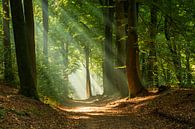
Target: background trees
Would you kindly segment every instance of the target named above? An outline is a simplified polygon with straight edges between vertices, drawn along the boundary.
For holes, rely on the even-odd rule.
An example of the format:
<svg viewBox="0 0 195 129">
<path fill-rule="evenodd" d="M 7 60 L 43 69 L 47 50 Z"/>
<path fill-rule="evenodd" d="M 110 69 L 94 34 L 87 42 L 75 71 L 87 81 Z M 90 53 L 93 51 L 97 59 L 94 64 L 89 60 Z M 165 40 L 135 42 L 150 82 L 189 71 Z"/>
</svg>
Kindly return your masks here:
<svg viewBox="0 0 195 129">
<path fill-rule="evenodd" d="M 16 64 L 13 50 L 16 47 L 18 70 L 20 77 L 21 88 L 33 87 L 24 90 L 30 90 L 35 92 L 26 94 L 35 94 L 36 88 L 32 88 L 36 85 L 36 69 L 37 71 L 37 90 L 41 98 L 45 96 L 62 101 L 67 98 L 77 98 L 82 99 L 99 94 L 128 96 L 128 83 L 130 88 L 129 92 L 134 96 L 141 91 L 145 91 L 143 87 L 154 87 L 157 85 L 168 85 L 174 87 L 194 87 L 194 81 L 195 71 L 194 67 L 195 59 L 194 49 L 195 45 L 194 32 L 194 13 L 195 11 L 192 0 L 180 1 L 168 0 L 138 1 L 118 0 L 114 1 L 110 0 L 96 0 L 92 1 L 88 0 L 83 1 L 73 0 L 65 0 L 61 1 L 47 0 L 40 1 L 36 0 L 33 4 L 24 2 L 23 5 L 20 0 L 20 4 L 14 5 L 11 2 L 13 28 L 14 30 L 15 46 L 10 44 L 13 43 L 13 34 L 10 30 L 10 43 L 9 42 L 9 11 L 7 4 L 1 4 L 0 8 L 2 17 L 0 27 L 0 50 L 6 58 L 0 57 L 1 65 L 0 74 L 1 80 L 6 80 L 10 83 L 14 75 L 17 81 L 17 75 Z M 14 11 L 17 6 L 20 10 L 16 15 Z M 35 20 L 35 27 L 33 24 L 33 17 Z M 3 0 L 2 3 L 7 3 L 7 0 Z M 35 50 L 37 59 L 35 62 Z M 23 77 L 28 77 L 21 81 Z M 30 80 L 34 82 L 29 84 Z M 36 48 L 33 47 L 35 42 Z M 34 10 L 34 15 L 31 11 Z"/>
<path fill-rule="evenodd" d="M 3 53 L 4 57 L 3 60 L 4 58 L 4 78 L 6 82 L 12 82 L 14 80 L 12 61 L 11 50 L 10 33 L 10 21 L 9 0 L 4 0 L 2 1 L 3 13 L 3 41 L 4 49 Z"/>
</svg>

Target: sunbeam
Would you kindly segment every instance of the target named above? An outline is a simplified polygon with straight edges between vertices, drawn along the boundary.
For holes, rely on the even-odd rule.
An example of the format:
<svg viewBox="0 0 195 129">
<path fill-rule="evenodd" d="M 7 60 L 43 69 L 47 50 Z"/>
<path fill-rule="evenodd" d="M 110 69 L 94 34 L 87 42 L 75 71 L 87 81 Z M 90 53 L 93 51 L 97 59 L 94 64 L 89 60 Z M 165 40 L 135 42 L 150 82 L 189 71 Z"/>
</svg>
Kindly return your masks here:
<svg viewBox="0 0 195 129">
<path fill-rule="evenodd" d="M 43 85 L 53 85 L 49 87 L 56 90 L 56 95 L 53 93 L 54 96 L 45 95 L 50 97 L 59 96 L 58 91 L 65 90 L 68 95 L 63 95 L 75 99 L 87 99 L 86 86 L 86 58 L 89 58 L 92 62 L 94 55 L 91 53 L 98 53 L 99 55 L 95 54 L 96 58 L 101 58 L 102 54 L 98 52 L 102 50 L 102 40 L 95 37 L 102 36 L 97 33 L 102 30 L 98 30 L 93 24 L 87 22 L 85 19 L 86 18 L 94 19 L 92 18 L 95 17 L 102 18 L 102 12 L 88 3 L 86 3 L 90 8 L 92 14 L 81 15 L 80 8 L 75 7 L 74 10 L 75 15 L 72 15 L 68 7 L 68 2 L 62 5 L 58 2 L 54 2 L 51 6 L 59 8 L 56 10 L 52 10 L 49 8 L 48 12 L 45 12 L 49 15 L 48 19 L 49 23 L 48 40 L 48 56 L 49 66 L 42 69 L 40 69 L 42 74 L 49 74 L 47 75 L 40 75 L 40 79 L 39 84 L 43 93 L 48 92 L 44 90 Z M 89 69 L 91 84 L 91 91 L 93 96 L 103 94 L 103 85 L 100 72 L 98 74 L 94 71 L 97 67 L 101 68 L 101 62 L 94 63 L 89 61 Z M 43 65 L 43 57 L 40 56 L 42 52 L 43 48 L 42 37 L 41 33 L 45 32 L 42 26 L 42 19 L 36 19 L 36 28 L 37 32 L 36 37 L 37 53 L 41 53 L 37 55 L 40 65 Z M 47 7 L 41 6 L 42 2 L 38 2 L 39 6 L 35 8 L 35 14 L 40 15 L 40 7 Z M 86 57 L 85 53 L 85 49 L 86 46 L 90 49 L 89 57 Z M 43 77 L 51 80 L 46 83 L 46 81 L 42 81 Z M 47 10 L 43 8 L 43 12 Z M 66 77 L 68 79 L 62 79 Z"/>
<path fill-rule="evenodd" d="M 0 0 L 0 109 L 0 129 L 101 129 L 162 128 L 181 128 L 192 129 L 195 125 L 195 99 L 195 18 L 195 0 L 154 0 L 150 1 L 142 0 L 31 0 Z"/>
</svg>

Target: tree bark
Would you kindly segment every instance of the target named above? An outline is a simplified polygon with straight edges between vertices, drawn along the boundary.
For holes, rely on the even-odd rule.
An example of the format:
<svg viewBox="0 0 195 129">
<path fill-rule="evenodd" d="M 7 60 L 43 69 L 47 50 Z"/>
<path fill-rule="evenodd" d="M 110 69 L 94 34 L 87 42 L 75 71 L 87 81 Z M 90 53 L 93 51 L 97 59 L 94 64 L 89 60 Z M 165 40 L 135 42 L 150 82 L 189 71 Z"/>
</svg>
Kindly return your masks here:
<svg viewBox="0 0 195 129">
<path fill-rule="evenodd" d="M 90 72 L 89 68 L 90 58 L 90 47 L 88 43 L 85 43 L 84 45 L 85 59 L 86 63 L 85 61 L 86 69 L 86 94 L 87 98 L 90 98 L 92 96 L 91 83 Z M 88 26 L 81 22 L 80 22 L 84 27 L 88 33 L 92 33 Z"/>
<path fill-rule="evenodd" d="M 49 62 L 48 61 L 48 0 L 42 0 L 42 8 L 43 22 L 43 47 L 44 61 L 45 65 L 47 66 Z"/>
<path fill-rule="evenodd" d="M 148 80 L 148 76 L 147 67 L 148 69 L 147 64 L 147 57 L 148 57 L 146 53 L 145 52 L 141 52 L 143 53 L 140 53 L 140 61 L 141 59 L 140 63 L 141 67 L 140 65 L 141 69 L 141 77 L 140 77 L 142 80 L 143 85 L 146 85 L 147 87 Z"/>
<path fill-rule="evenodd" d="M 92 96 L 91 85 L 90 73 L 89 68 L 89 54 L 90 54 L 89 50 L 89 46 L 86 45 L 85 48 L 86 63 L 86 92 L 87 98 L 90 98 Z"/>
<path fill-rule="evenodd" d="M 10 35 L 10 26 L 9 21 L 10 23 L 9 7 L 9 0 L 2 0 L 3 8 L 4 15 L 3 18 L 3 36 L 4 52 L 4 78 L 6 83 L 12 82 L 14 79 L 12 64 L 11 48 Z"/>
<path fill-rule="evenodd" d="M 186 59 L 186 80 L 187 78 L 186 82 L 187 81 L 186 85 L 189 87 L 191 87 L 192 83 L 192 77 L 190 63 L 190 55 L 191 57 L 190 53 L 189 44 L 188 42 L 185 49 Z M 191 41 L 186 41 L 189 42 Z"/>
<path fill-rule="evenodd" d="M 33 10 L 32 1 L 30 0 L 27 2 L 28 1 L 24 1 L 24 5 L 22 4 L 22 0 L 10 0 L 12 19 L 13 25 L 14 37 L 16 49 L 16 53 L 18 69 L 20 81 L 20 93 L 28 97 L 38 99 L 38 96 L 36 88 L 36 70 L 35 53 L 35 49 L 34 30 L 34 25 Z"/>
<path fill-rule="evenodd" d="M 173 38 L 171 41 L 171 29 L 170 25 L 171 26 L 170 20 L 166 15 L 165 17 L 165 21 L 164 25 L 165 23 L 164 27 L 166 28 L 164 28 L 166 40 L 167 40 L 167 44 L 171 53 L 174 66 L 175 70 L 175 74 L 179 82 L 178 86 L 179 84 L 179 86 L 183 85 L 182 69 L 181 60 L 180 55 L 181 57 L 179 50 L 177 50 L 177 47 L 175 42 Z"/>
<path fill-rule="evenodd" d="M 32 66 L 32 70 L 34 71 L 32 71 L 34 74 L 34 80 L 36 80 L 36 61 L 35 56 L 36 58 L 35 49 L 35 38 L 34 23 L 33 7 L 33 3 L 32 0 L 24 0 L 24 8 L 25 22 L 26 28 L 25 26 L 26 31 L 25 29 L 27 36 L 27 42 L 29 53 L 29 57 L 31 62 L 30 62 Z"/>
<path fill-rule="evenodd" d="M 138 38 L 136 30 L 136 4 L 135 0 L 131 0 L 130 3 L 128 17 L 128 36 L 127 53 L 126 61 L 127 73 L 128 83 L 129 91 L 129 95 L 130 97 L 134 97 L 140 95 L 144 95 L 148 92 L 147 91 L 142 85 L 138 75 L 136 56 L 138 44 L 137 45 L 138 39 Z"/>
<path fill-rule="evenodd" d="M 127 39 L 126 30 L 126 26 L 127 22 L 125 16 L 125 10 L 124 5 L 125 7 L 125 2 L 120 0 L 116 0 L 116 4 L 115 2 L 116 8 L 116 46 L 117 50 L 116 59 L 116 75 L 115 73 L 116 83 L 117 87 L 122 97 L 123 96 L 128 96 L 128 90 L 126 74 L 125 65 L 126 65 L 125 60 L 126 62 L 126 45 Z"/>
<path fill-rule="evenodd" d="M 108 6 L 112 6 L 113 4 L 113 0 L 106 0 L 106 4 L 104 4 L 109 7 L 109 9 L 108 7 L 105 11 L 104 17 L 105 21 L 105 37 L 104 50 L 104 54 L 103 75 L 103 80 L 104 94 L 107 95 L 112 95 L 116 90 L 116 88 L 114 82 L 115 82 L 114 79 L 113 75 L 114 73 L 113 52 L 112 36 L 113 28 L 112 30 L 113 14 L 113 8 L 111 8 Z"/>
<path fill-rule="evenodd" d="M 158 71 L 156 52 L 156 45 L 155 41 L 157 32 L 157 9 L 154 4 L 155 3 L 158 1 L 156 0 L 151 1 L 153 2 L 151 6 L 150 13 L 150 18 L 151 16 L 150 21 L 151 19 L 150 24 L 150 38 L 149 51 L 148 68 L 148 81 L 149 81 L 148 85 L 151 86 L 158 85 L 158 77 L 157 73 L 158 75 L 157 69 Z"/>
</svg>

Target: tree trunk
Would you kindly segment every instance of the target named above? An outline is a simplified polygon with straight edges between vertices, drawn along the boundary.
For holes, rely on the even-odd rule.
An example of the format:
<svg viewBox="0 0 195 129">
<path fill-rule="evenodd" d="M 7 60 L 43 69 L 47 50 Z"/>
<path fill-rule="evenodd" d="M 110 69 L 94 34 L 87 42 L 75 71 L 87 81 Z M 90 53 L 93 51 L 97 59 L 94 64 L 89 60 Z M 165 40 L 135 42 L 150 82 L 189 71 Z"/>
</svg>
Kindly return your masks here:
<svg viewBox="0 0 195 129">
<path fill-rule="evenodd" d="M 86 63 L 86 92 L 87 98 L 90 98 L 92 95 L 91 86 L 91 82 L 89 68 L 89 57 L 90 51 L 89 53 L 89 48 L 86 44 L 85 49 Z"/>
<path fill-rule="evenodd" d="M 24 5 L 23 7 L 22 0 L 10 0 L 12 19 L 13 25 L 14 37 L 16 49 L 16 53 L 18 69 L 20 81 L 20 93 L 26 96 L 33 98 L 38 99 L 38 96 L 36 88 L 36 70 L 35 53 L 35 49 L 34 30 L 34 25 L 33 10 L 32 1 L 30 0 L 27 2 L 28 1 L 24 1 Z"/>
<path fill-rule="evenodd" d="M 150 23 L 150 34 L 149 55 L 148 64 L 149 62 L 148 67 L 149 67 L 148 72 L 148 81 L 149 81 L 148 85 L 151 86 L 158 85 L 158 77 L 157 73 L 158 75 L 157 69 L 158 71 L 156 52 L 156 42 L 155 42 L 157 31 L 157 10 L 154 4 L 152 4 L 150 13 L 151 18 L 149 19 L 151 20 Z M 158 1 L 154 0 L 152 1 L 155 3 Z"/>
<path fill-rule="evenodd" d="M 33 3 L 32 0 L 29 0 L 27 3 L 27 0 L 24 0 L 24 10 L 25 14 L 24 12 L 25 25 L 26 25 L 25 29 L 27 36 L 27 42 L 29 53 L 29 57 L 31 62 L 30 62 L 32 66 L 32 71 L 34 74 L 33 76 L 36 81 L 36 61 L 35 56 L 36 58 L 35 49 L 35 38 L 34 23 L 33 7 Z"/>
<path fill-rule="evenodd" d="M 191 41 L 186 41 L 188 42 L 185 49 L 186 59 L 186 77 L 187 81 L 186 79 L 186 85 L 189 87 L 191 87 L 192 81 L 192 77 L 190 63 L 190 55 L 191 57 L 190 52 L 189 45 L 190 47 L 189 42 Z"/>
<path fill-rule="evenodd" d="M 125 2 L 120 0 L 117 0 L 116 3 L 116 45 L 117 49 L 116 62 L 116 75 L 115 73 L 116 80 L 116 84 L 118 89 L 119 89 L 121 96 L 128 96 L 128 90 L 126 74 L 125 68 L 126 54 L 125 56 L 126 50 L 126 43 L 127 39 L 126 30 L 126 26 L 127 22 L 125 16 L 125 12 L 124 5 L 125 7 Z"/>
<path fill-rule="evenodd" d="M 105 20 L 105 35 L 104 52 L 104 56 L 103 73 L 103 78 L 104 94 L 107 95 L 112 95 L 116 90 L 116 88 L 114 84 L 114 78 L 113 76 L 114 72 L 113 53 L 112 35 L 112 31 L 113 31 L 112 27 L 113 15 L 113 8 L 111 8 L 109 7 L 109 8 L 105 10 L 104 18 Z M 111 6 L 113 5 L 113 0 L 106 0 L 106 6 Z"/>
<path fill-rule="evenodd" d="M 143 87 L 139 78 L 137 69 L 136 52 L 138 46 L 137 41 L 138 43 L 138 38 L 136 30 L 136 4 L 135 0 L 131 0 L 130 3 L 128 17 L 128 36 L 127 53 L 126 61 L 127 73 L 128 83 L 129 91 L 129 95 L 130 97 L 134 97 L 138 95 L 143 95 L 147 93 L 147 90 Z"/>
<path fill-rule="evenodd" d="M 85 43 L 84 46 L 85 57 L 86 63 L 85 62 L 86 68 L 86 94 L 87 98 L 90 98 L 92 95 L 91 84 L 90 73 L 89 66 L 90 60 L 89 62 L 90 56 L 90 47 L 88 43 Z M 87 29 L 86 30 L 88 33 L 92 33 L 90 29 L 89 30 L 88 25 L 87 27 L 84 23 L 80 22 L 83 26 L 83 27 Z"/>
<path fill-rule="evenodd" d="M 13 71 L 12 66 L 12 60 L 11 51 L 10 34 L 10 27 L 9 20 L 10 22 L 9 7 L 9 0 L 2 0 L 3 8 L 4 15 L 3 18 L 3 36 L 4 52 L 4 76 L 5 82 L 7 82 L 8 83 L 13 81 L 14 79 Z"/>
<path fill-rule="evenodd" d="M 146 85 L 147 86 L 148 81 L 147 83 L 148 78 L 147 65 L 147 54 L 145 52 L 141 52 L 143 53 L 140 53 L 140 57 L 141 63 L 140 61 L 141 69 L 141 77 L 143 85 Z"/>
<path fill-rule="evenodd" d="M 43 50 L 44 58 L 44 62 L 47 67 L 48 63 L 48 0 L 42 0 L 42 8 L 43 22 Z"/>
<path fill-rule="evenodd" d="M 175 42 L 173 38 L 172 39 L 171 41 L 171 33 L 170 35 L 171 31 L 170 33 L 171 29 L 170 31 L 171 24 L 169 19 L 166 15 L 165 17 L 165 21 L 164 25 L 165 23 L 164 27 L 165 35 L 169 49 L 171 53 L 174 66 L 175 70 L 175 73 L 177 78 L 179 82 L 178 86 L 179 84 L 179 86 L 183 85 L 182 82 L 183 84 L 182 69 L 181 60 L 180 55 L 181 57 L 179 50 L 177 50 L 177 47 Z"/>
</svg>

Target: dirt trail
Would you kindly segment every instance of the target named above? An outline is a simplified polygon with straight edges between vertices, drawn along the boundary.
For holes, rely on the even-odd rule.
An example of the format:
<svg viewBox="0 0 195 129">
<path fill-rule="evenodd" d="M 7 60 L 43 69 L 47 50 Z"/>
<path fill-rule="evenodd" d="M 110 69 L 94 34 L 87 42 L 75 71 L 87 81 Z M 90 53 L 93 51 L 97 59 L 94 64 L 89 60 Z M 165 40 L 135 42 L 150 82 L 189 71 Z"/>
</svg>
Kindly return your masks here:
<svg viewBox="0 0 195 129">
<path fill-rule="evenodd" d="M 195 90 L 177 90 L 171 91 L 158 95 L 152 95 L 145 97 L 139 97 L 131 99 L 125 98 L 126 99 L 121 99 L 114 97 L 108 97 L 102 96 L 94 97 L 88 100 L 82 101 L 71 101 L 66 103 L 70 106 L 59 105 L 59 104 L 54 107 L 51 107 L 42 103 L 25 97 L 17 94 L 17 90 L 12 88 L 0 85 L 0 129 L 147 129 L 151 128 L 155 129 L 159 129 L 163 128 L 170 129 L 176 128 L 181 129 L 195 129 Z"/>
<path fill-rule="evenodd" d="M 118 98 L 100 98 L 102 99 L 95 98 L 90 101 L 76 101 L 81 106 L 69 107 L 63 106 L 59 107 L 60 109 L 71 113 L 71 117 L 78 120 L 81 125 L 79 129 L 123 129 L 136 128 L 134 129 L 141 128 L 171 128 L 169 129 L 176 128 L 180 129 L 183 128 L 195 128 L 195 114 L 194 110 L 195 104 L 195 90 L 178 90 L 176 91 L 171 91 L 158 95 L 153 95 L 145 97 L 141 97 L 130 99 L 126 99 L 128 98 L 118 100 Z M 98 101 L 93 102 L 97 99 Z"/>
</svg>

